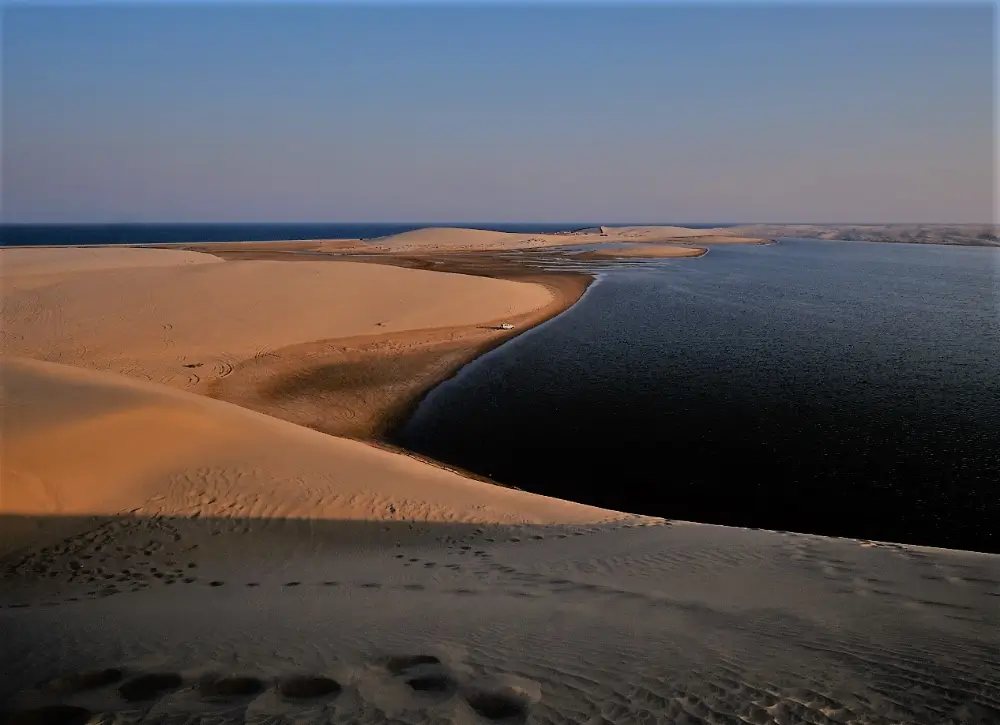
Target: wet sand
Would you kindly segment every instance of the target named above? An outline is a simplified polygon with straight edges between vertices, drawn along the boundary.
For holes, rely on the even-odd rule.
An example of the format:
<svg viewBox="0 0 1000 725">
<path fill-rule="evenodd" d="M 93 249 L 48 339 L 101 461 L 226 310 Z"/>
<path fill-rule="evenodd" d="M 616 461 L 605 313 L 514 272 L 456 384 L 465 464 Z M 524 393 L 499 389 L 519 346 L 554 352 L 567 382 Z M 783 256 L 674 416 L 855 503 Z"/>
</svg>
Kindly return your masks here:
<svg viewBox="0 0 1000 725">
<path fill-rule="evenodd" d="M 523 275 L 519 280 L 537 282 L 553 292 L 553 302 L 539 310 L 506 318 L 515 330 L 502 330 L 495 324 L 471 325 L 406 331 L 312 342 L 275 350 L 265 356 L 245 360 L 234 366 L 232 372 L 206 389 L 207 395 L 329 434 L 366 440 L 381 440 L 411 412 L 428 391 L 475 358 L 571 307 L 588 287 L 592 279 L 583 275 L 537 275 Z"/>
<path fill-rule="evenodd" d="M 700 248 L 647 244 L 620 248 L 603 248 L 582 253 L 574 256 L 577 259 L 609 259 L 632 258 L 694 258 L 702 256 L 707 253 L 708 249 Z"/>
</svg>

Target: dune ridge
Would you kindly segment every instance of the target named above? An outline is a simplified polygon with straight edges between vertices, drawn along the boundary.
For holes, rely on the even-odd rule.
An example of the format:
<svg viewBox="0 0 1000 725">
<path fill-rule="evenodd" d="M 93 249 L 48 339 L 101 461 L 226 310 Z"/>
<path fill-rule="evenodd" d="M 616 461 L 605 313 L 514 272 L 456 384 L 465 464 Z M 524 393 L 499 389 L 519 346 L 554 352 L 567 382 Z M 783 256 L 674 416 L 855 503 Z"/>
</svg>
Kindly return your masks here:
<svg viewBox="0 0 1000 725">
<path fill-rule="evenodd" d="M 115 515 L 126 511 L 161 516 L 212 516 L 475 522 L 589 522 L 621 518 L 621 514 L 469 480 L 457 474 L 361 443 L 329 436 L 227 403 L 120 376 L 27 359 L 9 358 L 0 363 L 3 386 L 3 441 L 4 483 L 0 514 Z"/>
<path fill-rule="evenodd" d="M 393 254 L 474 251 L 528 250 L 550 247 L 625 242 L 683 243 L 694 237 L 705 243 L 760 243 L 762 239 L 735 235 L 724 229 L 696 229 L 668 226 L 626 226 L 620 227 L 602 226 L 569 232 L 536 234 L 501 232 L 462 228 L 426 228 L 366 241 L 363 246 L 348 251 L 368 251 Z"/>
</svg>

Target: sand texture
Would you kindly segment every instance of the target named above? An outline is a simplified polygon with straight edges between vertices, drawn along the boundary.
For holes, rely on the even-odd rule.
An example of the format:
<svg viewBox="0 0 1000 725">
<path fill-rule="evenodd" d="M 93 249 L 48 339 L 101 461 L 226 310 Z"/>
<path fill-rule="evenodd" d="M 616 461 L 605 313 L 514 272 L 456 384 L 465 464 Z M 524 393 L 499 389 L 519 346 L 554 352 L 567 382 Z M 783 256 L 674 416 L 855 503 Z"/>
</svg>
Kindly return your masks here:
<svg viewBox="0 0 1000 725">
<path fill-rule="evenodd" d="M 254 370 L 249 379 L 259 383 L 270 412 L 292 404 L 295 390 L 309 387 L 328 365 L 352 365 L 353 381 L 346 387 L 369 398 L 384 380 L 386 362 L 428 368 L 424 376 L 390 375 L 390 384 L 402 376 L 416 394 L 481 349 L 510 335 L 496 328 L 501 321 L 526 326 L 566 308 L 587 286 L 568 296 L 546 286 L 377 265 L 324 261 L 221 261 L 218 257 L 190 252 L 152 249 L 0 250 L 3 279 L 0 301 L 3 353 L 118 373 L 197 392 L 225 395 L 222 383 L 236 371 Z M 352 423 L 356 428 L 380 419 L 382 410 L 345 400 L 329 402 L 346 409 L 340 417 L 342 424 L 368 414 L 371 419 Z M 272 363 L 279 378 L 263 380 L 259 372 Z M 94 268 L 94 252 L 102 252 L 104 267 Z M 394 388 L 383 409 L 400 396 Z M 294 349 L 290 364 L 285 352 Z M 236 394 L 246 397 L 245 385 Z M 358 376 L 368 381 L 359 387 Z"/>
<path fill-rule="evenodd" d="M 377 349 L 362 366 L 412 354 L 407 335 L 461 335 L 522 314 L 525 326 L 549 313 L 561 293 L 557 286 L 356 263 L 228 261 L 194 252 L 147 250 L 59 254 L 0 251 L 5 354 L 0 369 L 0 721 L 9 724 L 357 725 L 996 725 L 1000 720 L 1000 556 L 686 523 L 613 512 L 484 483 L 407 456 L 310 429 L 208 396 L 239 380 L 230 395 L 259 401 L 275 380 L 286 384 L 284 402 L 304 420 L 330 407 L 323 395 L 335 381 L 351 385 L 351 350 Z"/>
<path fill-rule="evenodd" d="M 4 364 L 4 538 L 21 527 L 19 548 L 2 558 L 0 702 L 21 716 L 43 706 L 45 722 L 213 722 L 390 723 L 684 723 L 992 725 L 999 712 L 1000 557 L 630 517 L 478 483 L 400 456 L 334 438 L 210 399 L 114 375 L 16 359 Z"/>
<path fill-rule="evenodd" d="M 598 509 L 471 481 L 446 470 L 360 443 L 329 436 L 223 402 L 111 374 L 18 358 L 3 361 L 3 445 L 4 479 L 0 512 L 7 514 L 58 515 L 106 515 L 126 512 L 152 516 L 219 516 L 232 517 L 501 522 L 505 521 L 600 520 L 613 515 Z"/>
<path fill-rule="evenodd" d="M 15 278 L 41 276 L 35 283 L 44 284 L 50 281 L 45 276 L 85 271 L 116 270 L 156 267 L 172 267 L 213 263 L 218 261 L 210 256 L 182 250 L 164 250 L 151 253 L 147 250 L 127 247 L 80 247 L 74 248 L 52 247 L 29 247 L 25 248 L 0 248 L 0 273 L 7 285 Z M 28 284 L 22 280 L 19 284 Z"/>
</svg>

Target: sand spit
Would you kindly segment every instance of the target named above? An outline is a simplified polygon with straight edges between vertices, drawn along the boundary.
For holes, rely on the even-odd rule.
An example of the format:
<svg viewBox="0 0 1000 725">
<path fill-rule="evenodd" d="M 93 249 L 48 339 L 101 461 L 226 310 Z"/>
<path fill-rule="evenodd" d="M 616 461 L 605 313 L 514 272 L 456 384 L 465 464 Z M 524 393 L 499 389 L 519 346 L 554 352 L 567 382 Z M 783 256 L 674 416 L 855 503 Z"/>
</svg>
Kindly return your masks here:
<svg viewBox="0 0 1000 725">
<path fill-rule="evenodd" d="M 632 226 L 628 227 L 597 227 L 568 232 L 531 234 L 448 227 L 424 228 L 384 237 L 365 240 L 309 240 L 282 242 L 224 243 L 184 244 L 183 249 L 215 254 L 228 259 L 284 259 L 293 254 L 318 253 L 344 254 L 348 258 L 357 254 L 368 256 L 404 256 L 541 250 L 566 246 L 594 245 L 618 242 L 625 243 L 691 244 L 693 238 L 701 245 L 770 243 L 769 239 L 734 233 L 727 229 L 696 229 L 666 226 Z"/>
<path fill-rule="evenodd" d="M 475 482 L 415 461 L 328 436 L 217 401 L 115 375 L 32 361 L 8 360 L 3 364 L 4 478 L 0 604 L 0 706 L 14 722 L 269 722 L 395 724 L 445 723 L 672 724 L 759 723 L 765 725 L 995 725 L 1000 714 L 1000 556 L 700 525 L 626 516 Z"/>
<path fill-rule="evenodd" d="M 579 275 L 561 277 L 539 275 L 531 279 L 552 293 L 551 303 L 531 312 L 508 315 L 503 321 L 514 325 L 514 331 L 502 330 L 497 323 L 443 327 L 332 339 L 285 347 L 265 356 L 256 356 L 235 365 L 231 373 L 205 389 L 210 396 L 330 434 L 368 440 L 381 439 L 403 420 L 426 392 L 483 353 L 571 306 L 582 294 L 592 279 Z"/>
<path fill-rule="evenodd" d="M 383 430 L 427 389 L 484 350 L 571 305 L 587 287 L 588 277 L 535 279 L 532 284 L 350 262 L 312 261 L 300 256 L 294 262 L 254 261 L 222 262 L 218 257 L 186 251 L 150 249 L 64 249 L 60 250 L 0 250 L 4 281 L 0 299 L 4 353 L 123 374 L 233 401 L 267 413 L 336 434 L 370 438 Z M 113 259 L 97 270 L 90 267 L 94 251 Z M 56 272 L 39 273 L 53 268 L 52 254 L 63 255 Z M 516 325 L 513 332 L 498 329 L 502 321 Z M 86 262 L 81 270 L 71 267 L 76 257 Z M 137 259 L 155 260 L 144 266 Z"/>
</svg>

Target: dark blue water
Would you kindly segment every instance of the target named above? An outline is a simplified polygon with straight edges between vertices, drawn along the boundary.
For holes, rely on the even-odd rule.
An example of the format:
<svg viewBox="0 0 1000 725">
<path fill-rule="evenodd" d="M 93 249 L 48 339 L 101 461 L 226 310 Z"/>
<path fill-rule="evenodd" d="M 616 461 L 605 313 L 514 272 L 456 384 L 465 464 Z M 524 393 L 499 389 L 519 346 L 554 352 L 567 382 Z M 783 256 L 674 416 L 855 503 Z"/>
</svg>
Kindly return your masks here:
<svg viewBox="0 0 1000 725">
<path fill-rule="evenodd" d="M 596 225 L 592 223 L 481 223 L 467 222 L 450 224 L 432 223 L 329 223 L 293 224 L 269 223 L 181 224 L 0 224 L 0 246 L 39 245 L 178 243 L 320 239 L 369 239 L 431 226 L 469 227 L 502 231 L 528 233 L 549 233 L 579 229 Z M 720 224 L 683 224 L 693 228 L 710 228 L 728 225 Z"/>
<path fill-rule="evenodd" d="M 705 258 L 652 263 L 642 269 L 606 273 L 572 310 L 481 358 L 432 392 L 394 438 L 402 446 L 524 489 L 622 510 L 697 521 L 868 538 L 996 552 L 1000 550 L 1000 339 L 998 296 L 1000 249 L 788 240 L 776 246 L 714 248 Z"/>
</svg>

